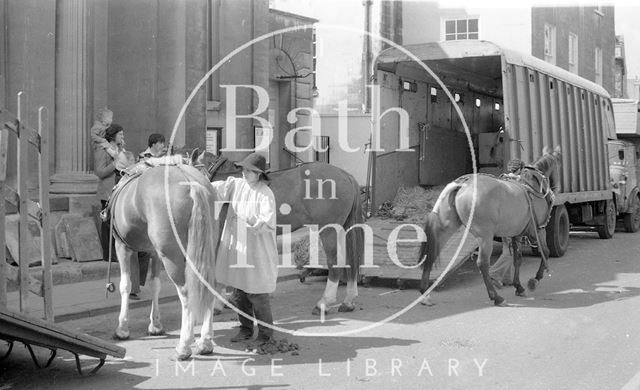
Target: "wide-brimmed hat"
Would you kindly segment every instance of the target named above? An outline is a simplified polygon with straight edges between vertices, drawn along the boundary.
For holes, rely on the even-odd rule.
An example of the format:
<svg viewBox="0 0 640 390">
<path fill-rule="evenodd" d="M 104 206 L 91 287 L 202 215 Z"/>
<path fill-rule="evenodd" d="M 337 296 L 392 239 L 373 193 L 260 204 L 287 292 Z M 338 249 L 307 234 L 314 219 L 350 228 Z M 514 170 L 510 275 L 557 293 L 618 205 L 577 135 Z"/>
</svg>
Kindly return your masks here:
<svg viewBox="0 0 640 390">
<path fill-rule="evenodd" d="M 267 173 L 266 168 L 266 158 L 262 154 L 254 152 L 247 156 L 240 162 L 236 162 L 235 165 L 239 167 L 243 167 L 248 169 L 254 171 L 262 173 Z"/>
<path fill-rule="evenodd" d="M 264 179 L 268 181 L 267 172 L 268 174 L 266 163 L 267 165 L 265 156 L 259 153 L 255 152 L 247 156 L 240 162 L 235 163 L 236 166 L 245 168 L 249 170 L 259 172 Z"/>
</svg>

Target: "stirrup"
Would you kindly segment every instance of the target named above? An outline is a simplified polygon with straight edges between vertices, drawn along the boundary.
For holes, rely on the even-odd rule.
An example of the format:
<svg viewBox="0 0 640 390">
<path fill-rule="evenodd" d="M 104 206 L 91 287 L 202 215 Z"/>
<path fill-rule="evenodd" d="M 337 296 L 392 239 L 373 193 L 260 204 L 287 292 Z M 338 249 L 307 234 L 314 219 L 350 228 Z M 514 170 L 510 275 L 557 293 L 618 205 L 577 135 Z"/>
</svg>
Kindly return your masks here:
<svg viewBox="0 0 640 390">
<path fill-rule="evenodd" d="M 101 221 L 106 222 L 109 220 L 109 212 L 108 208 L 104 208 L 99 214 L 99 218 L 100 216 Z"/>
</svg>

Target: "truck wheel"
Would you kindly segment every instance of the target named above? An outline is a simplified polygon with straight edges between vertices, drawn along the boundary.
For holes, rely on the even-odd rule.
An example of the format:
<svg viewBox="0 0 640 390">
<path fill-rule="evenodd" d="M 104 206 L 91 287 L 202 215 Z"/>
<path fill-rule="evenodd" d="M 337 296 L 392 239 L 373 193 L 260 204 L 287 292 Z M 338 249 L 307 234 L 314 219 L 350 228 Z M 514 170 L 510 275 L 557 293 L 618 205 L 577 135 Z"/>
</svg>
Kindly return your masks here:
<svg viewBox="0 0 640 390">
<path fill-rule="evenodd" d="M 624 214 L 624 223 L 625 231 L 632 233 L 637 232 L 640 228 L 640 200 L 637 195 L 633 197 L 630 208 L 630 212 Z"/>
<path fill-rule="evenodd" d="M 597 226 L 597 230 L 598 234 L 601 239 L 609 239 L 613 237 L 615 230 L 617 217 L 616 214 L 616 209 L 613 200 L 610 199 L 605 201 L 606 202 L 605 206 L 604 215 L 605 224 Z"/>
<path fill-rule="evenodd" d="M 568 247 L 570 227 L 570 223 L 568 213 L 566 208 L 563 204 L 553 207 L 553 208 L 549 222 L 546 228 L 546 233 L 547 243 L 551 258 L 552 257 L 562 257 L 565 253 Z"/>
</svg>

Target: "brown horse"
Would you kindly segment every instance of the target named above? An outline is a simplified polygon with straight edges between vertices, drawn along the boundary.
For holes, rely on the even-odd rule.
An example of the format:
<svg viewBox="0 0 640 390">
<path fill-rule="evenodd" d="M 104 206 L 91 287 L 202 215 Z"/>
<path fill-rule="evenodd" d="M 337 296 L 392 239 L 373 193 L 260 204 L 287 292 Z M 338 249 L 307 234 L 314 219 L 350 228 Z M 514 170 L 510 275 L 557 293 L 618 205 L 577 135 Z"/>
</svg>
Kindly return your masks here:
<svg viewBox="0 0 640 390">
<path fill-rule="evenodd" d="M 283 234 L 282 227 L 287 227 L 292 232 L 304 226 L 314 226 L 318 228 L 319 236 L 326 255 L 329 273 L 325 291 L 313 310 L 313 314 L 319 314 L 321 310 L 328 311 L 329 306 L 336 302 L 338 285 L 342 275 L 346 277 L 347 289 L 345 298 L 338 310 L 342 312 L 354 311 L 354 301 L 358 294 L 357 287 L 358 273 L 364 247 L 364 232 L 359 226 L 364 222 L 359 186 L 355 178 L 340 168 L 324 163 L 314 162 L 275 172 L 269 173 L 270 187 L 275 196 L 278 212 L 277 216 L 278 232 Z M 212 181 L 225 179 L 229 176 L 241 176 L 241 171 L 233 162 L 205 151 L 201 153 L 196 149 L 191 156 L 192 164 L 201 168 L 202 172 Z M 341 267 L 338 260 L 339 250 L 345 245 L 345 259 L 346 267 Z M 338 231 L 347 231 L 346 238 L 339 239 Z"/>
<path fill-rule="evenodd" d="M 150 284 L 152 292 L 152 305 L 148 332 L 152 335 L 163 334 L 158 305 L 160 260 L 176 287 L 182 307 L 182 319 L 179 342 L 176 347 L 177 359 L 183 360 L 189 358 L 192 352 L 190 346 L 194 339 L 194 325 L 202 317 L 201 336 L 197 343 L 197 354 L 210 354 L 213 350 L 213 295 L 208 288 L 214 286 L 215 246 L 219 238 L 218 224 L 214 220 L 215 195 L 212 186 L 198 170 L 187 165 L 168 165 L 154 167 L 132 177 L 115 191 L 111 201 L 111 214 L 116 251 L 121 271 L 120 287 L 121 307 L 118 326 L 115 332 L 115 338 L 124 339 L 129 338 L 128 319 L 128 299 L 131 287 L 130 274 L 130 261 L 137 251 L 151 252 L 152 260 L 151 264 L 152 274 Z"/>
<path fill-rule="evenodd" d="M 505 180 L 483 174 L 471 174 L 460 177 L 447 185 L 440 195 L 432 211 L 428 214 L 425 229 L 427 241 L 422 244 L 419 256 L 421 260 L 425 257 L 420 291 L 423 295 L 427 290 L 430 272 L 434 263 L 439 257 L 441 250 L 454 233 L 463 225 L 468 226 L 470 231 L 478 241 L 479 249 L 477 264 L 482 274 L 489 298 L 493 300 L 495 305 L 505 305 L 505 300 L 497 292 L 489 277 L 489 263 L 492 250 L 494 237 L 516 237 L 527 236 L 533 242 L 537 242 L 542 259 L 535 278 L 529 281 L 529 289 L 534 289 L 537 282 L 543 278 L 544 271 L 547 267 L 548 251 L 544 227 L 552 206 L 548 198 L 552 194 L 551 189 L 557 189 L 561 152 L 557 147 L 553 153 L 547 152 L 531 166 L 525 167 L 520 176 L 527 182 L 528 186 L 523 185 L 514 180 Z M 524 295 L 524 289 L 519 282 L 519 269 L 521 261 L 517 238 L 511 241 L 514 246 L 514 285 L 517 295 Z M 478 183 L 474 195 L 474 181 Z M 526 187 L 536 187 L 532 192 Z M 537 194 L 542 187 L 543 193 Z M 476 200 L 473 208 L 474 196 Z"/>
</svg>

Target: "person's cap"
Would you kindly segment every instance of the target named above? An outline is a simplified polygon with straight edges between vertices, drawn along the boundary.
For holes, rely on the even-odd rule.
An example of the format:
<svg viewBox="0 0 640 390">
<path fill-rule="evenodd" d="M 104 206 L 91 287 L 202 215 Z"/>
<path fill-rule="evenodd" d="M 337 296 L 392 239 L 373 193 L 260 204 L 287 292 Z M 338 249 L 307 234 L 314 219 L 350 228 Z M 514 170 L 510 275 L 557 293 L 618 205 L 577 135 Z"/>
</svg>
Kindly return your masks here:
<svg viewBox="0 0 640 390">
<path fill-rule="evenodd" d="M 262 154 L 254 152 L 248 156 L 240 162 L 234 164 L 239 167 L 243 167 L 250 170 L 262 173 L 266 173 L 266 158 Z"/>
</svg>

